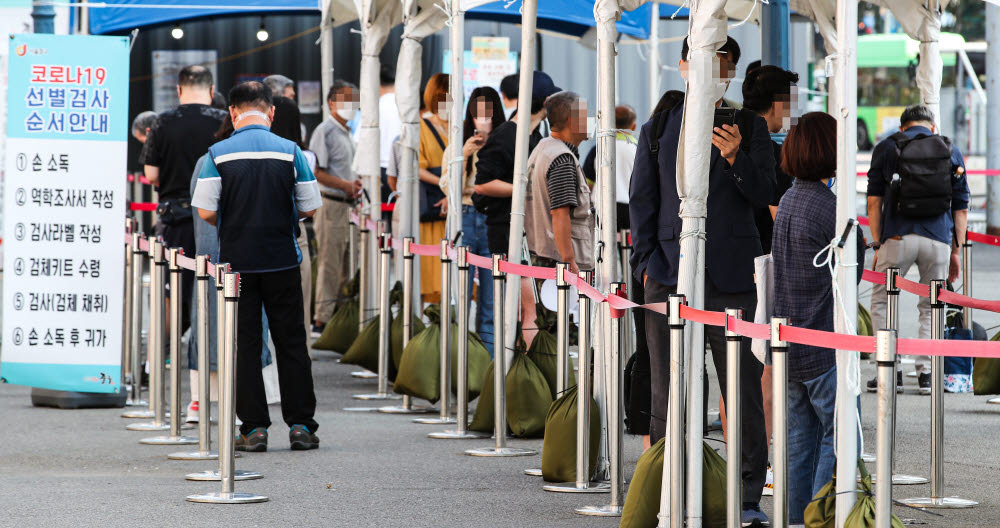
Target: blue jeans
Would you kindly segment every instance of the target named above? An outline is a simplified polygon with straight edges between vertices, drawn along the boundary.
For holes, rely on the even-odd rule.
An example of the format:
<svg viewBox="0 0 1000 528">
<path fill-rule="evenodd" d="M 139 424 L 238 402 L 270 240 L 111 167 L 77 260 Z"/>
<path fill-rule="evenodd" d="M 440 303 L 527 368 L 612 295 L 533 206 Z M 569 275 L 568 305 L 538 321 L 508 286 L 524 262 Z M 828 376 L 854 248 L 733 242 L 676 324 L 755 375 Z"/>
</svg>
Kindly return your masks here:
<svg viewBox="0 0 1000 528">
<path fill-rule="evenodd" d="M 834 424 L 837 370 L 835 366 L 809 382 L 788 382 L 788 436 L 789 524 L 802 524 L 805 508 L 822 486 L 831 480 L 835 467 L 834 438 Z"/>
<path fill-rule="evenodd" d="M 490 270 L 475 267 L 471 267 L 469 277 L 469 297 L 471 298 L 474 280 L 478 275 L 479 283 L 479 294 L 477 300 L 477 315 L 475 324 L 476 332 L 484 343 L 492 359 L 493 356 L 494 328 L 493 293 L 493 278 Z M 478 256 L 490 257 L 486 226 L 486 216 L 478 211 L 472 205 L 462 205 L 462 242 L 468 246 L 470 252 Z"/>
</svg>

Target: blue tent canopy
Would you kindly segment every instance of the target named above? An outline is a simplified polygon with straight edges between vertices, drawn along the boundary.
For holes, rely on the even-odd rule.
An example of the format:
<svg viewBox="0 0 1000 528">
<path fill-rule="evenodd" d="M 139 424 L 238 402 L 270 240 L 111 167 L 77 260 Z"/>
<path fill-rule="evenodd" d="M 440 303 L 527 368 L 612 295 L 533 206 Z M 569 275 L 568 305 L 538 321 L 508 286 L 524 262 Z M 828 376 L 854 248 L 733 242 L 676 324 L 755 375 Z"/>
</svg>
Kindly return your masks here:
<svg viewBox="0 0 1000 528">
<path fill-rule="evenodd" d="M 136 28 L 211 16 L 262 13 L 273 13 L 318 12 L 318 1 L 311 0 L 238 0 L 239 9 L 220 7 L 218 0 L 105 0 L 106 7 L 90 9 L 90 33 L 95 34 L 105 34 L 126 31 Z M 595 25 L 592 0 L 546 0 L 538 5 L 538 28 L 579 37 Z M 468 19 L 488 20 L 512 23 L 520 23 L 520 1 L 505 8 L 506 1 L 501 0 L 472 9 L 467 15 Z M 649 6 L 645 5 L 632 12 L 624 13 L 617 25 L 620 33 L 640 38 L 646 38 L 649 28 Z M 189 7 L 200 5 L 207 7 Z"/>
</svg>

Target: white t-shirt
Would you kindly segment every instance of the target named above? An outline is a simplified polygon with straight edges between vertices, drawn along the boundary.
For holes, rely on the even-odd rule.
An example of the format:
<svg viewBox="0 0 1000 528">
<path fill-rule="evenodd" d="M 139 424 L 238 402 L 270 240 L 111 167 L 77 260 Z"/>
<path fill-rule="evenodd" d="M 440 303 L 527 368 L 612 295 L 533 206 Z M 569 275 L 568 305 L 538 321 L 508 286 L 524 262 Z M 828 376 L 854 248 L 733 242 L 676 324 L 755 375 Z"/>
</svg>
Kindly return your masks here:
<svg viewBox="0 0 1000 528">
<path fill-rule="evenodd" d="M 629 194 L 630 180 L 637 150 L 636 141 L 631 135 L 627 135 L 619 131 L 616 135 L 616 202 L 626 204 L 629 202 Z"/>
<path fill-rule="evenodd" d="M 379 100 L 379 120 L 380 142 L 380 165 L 383 169 L 387 167 L 390 161 L 393 142 L 401 133 L 401 127 L 402 125 L 396 101 L 395 94 L 390 92 L 381 96 Z"/>
</svg>

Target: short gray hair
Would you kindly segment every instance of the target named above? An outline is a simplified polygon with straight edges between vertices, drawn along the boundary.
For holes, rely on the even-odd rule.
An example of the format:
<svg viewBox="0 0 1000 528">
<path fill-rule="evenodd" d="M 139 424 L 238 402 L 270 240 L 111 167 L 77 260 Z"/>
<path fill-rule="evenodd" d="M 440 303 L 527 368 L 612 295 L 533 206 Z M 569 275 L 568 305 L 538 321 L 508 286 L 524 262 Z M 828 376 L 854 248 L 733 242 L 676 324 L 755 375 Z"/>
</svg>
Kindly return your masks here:
<svg viewBox="0 0 1000 528">
<path fill-rule="evenodd" d="M 907 107 L 901 115 L 900 122 L 904 126 L 909 123 L 922 122 L 934 123 L 934 116 L 932 111 L 926 105 L 916 104 Z"/>
<path fill-rule="evenodd" d="M 263 81 L 271 90 L 274 96 L 280 96 L 288 86 L 294 86 L 294 81 L 287 77 L 279 74 L 267 76 Z"/>
<path fill-rule="evenodd" d="M 159 115 L 153 111 L 144 111 L 135 117 L 132 123 L 131 130 L 133 132 L 140 132 L 145 134 L 147 129 L 152 127 Z"/>
<path fill-rule="evenodd" d="M 359 91 L 357 85 L 342 79 L 335 79 L 328 92 L 327 97 L 327 101 L 333 101 L 338 93 L 340 93 L 349 88 L 355 92 Z"/>
<path fill-rule="evenodd" d="M 571 117 L 577 109 L 578 104 L 582 98 L 577 93 L 570 91 L 562 91 L 551 95 L 546 99 L 544 104 L 550 128 L 557 131 L 563 130 L 569 125 Z"/>
</svg>

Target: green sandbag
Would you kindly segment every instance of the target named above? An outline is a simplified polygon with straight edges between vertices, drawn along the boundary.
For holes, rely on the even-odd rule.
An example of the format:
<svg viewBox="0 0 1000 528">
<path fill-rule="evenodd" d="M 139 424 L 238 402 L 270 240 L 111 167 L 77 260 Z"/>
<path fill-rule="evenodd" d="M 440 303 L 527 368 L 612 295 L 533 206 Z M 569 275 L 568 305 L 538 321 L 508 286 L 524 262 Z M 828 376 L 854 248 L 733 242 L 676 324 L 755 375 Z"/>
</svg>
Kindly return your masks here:
<svg viewBox="0 0 1000 528">
<path fill-rule="evenodd" d="M 392 356 L 393 367 L 398 371 L 403 354 L 403 317 L 400 315 L 392 319 L 390 327 L 391 354 Z M 419 319 L 415 317 L 412 320 L 412 335 L 417 335 L 425 329 L 425 324 Z"/>
<path fill-rule="evenodd" d="M 869 528 L 875 526 L 875 502 L 871 477 L 863 461 L 858 459 L 858 468 L 862 477 L 855 505 L 845 521 L 844 528 Z M 822 487 L 807 506 L 804 513 L 804 523 L 807 528 L 833 528 L 835 524 L 836 490 L 836 474 L 831 481 Z M 891 521 L 892 528 L 903 528 L 902 522 L 893 513 Z"/>
<path fill-rule="evenodd" d="M 642 454 L 638 462 L 629 487 L 622 513 L 620 528 L 654 528 L 658 525 L 663 469 L 665 439 L 660 439 Z M 703 502 L 702 506 L 703 520 L 702 526 L 709 528 L 724 528 L 726 524 L 726 461 L 713 449 L 703 442 L 703 483 L 702 490 Z"/>
<path fill-rule="evenodd" d="M 858 336 L 874 336 L 872 318 L 870 312 L 863 306 L 859 302 L 858 307 Z"/>
<path fill-rule="evenodd" d="M 834 475 L 831 481 L 821 487 L 814 497 L 812 501 L 808 503 L 804 511 L 804 525 L 808 528 L 822 528 L 833 527 L 835 523 L 836 475 Z"/>
<path fill-rule="evenodd" d="M 515 437 L 537 437 L 544 434 L 546 415 L 553 401 L 548 383 L 538 367 L 523 353 L 515 353 L 511 366 L 506 375 L 506 415 L 508 424 Z"/>
<path fill-rule="evenodd" d="M 341 363 L 357 365 L 370 371 L 374 372 L 378 372 L 379 327 L 381 316 L 377 315 L 369 321 L 361 331 L 358 336 L 340 360 Z"/>
<path fill-rule="evenodd" d="M 435 403 L 440 397 L 440 326 L 438 322 L 432 319 L 431 324 L 411 339 L 403 352 L 393 389 L 397 393 L 426 400 Z"/>
<path fill-rule="evenodd" d="M 527 353 L 528 358 L 532 360 L 545 377 L 549 385 L 551 393 L 553 399 L 560 397 L 556 392 L 557 386 L 557 340 L 555 335 L 542 329 L 535 337 Z M 575 374 L 572 370 L 572 363 L 567 362 L 567 368 L 570 369 L 568 374 L 569 380 L 567 386 L 571 386 L 576 384 L 576 379 Z"/>
<path fill-rule="evenodd" d="M 988 358 L 975 358 L 973 366 L 973 380 L 974 394 L 979 395 L 991 395 L 1000 394 L 1000 359 Z M 1000 332 L 999 332 L 991 338 L 991 341 L 1000 341 Z"/>
<path fill-rule="evenodd" d="M 859 494 L 857 501 L 844 522 L 844 528 L 871 528 L 875 526 L 875 515 L 876 507 L 871 477 L 866 471 L 860 483 L 863 492 Z M 903 528 L 903 524 L 899 518 L 893 513 L 890 520 L 891 528 Z"/>
<path fill-rule="evenodd" d="M 479 396 L 483 388 L 483 377 L 491 363 L 489 353 L 480 337 L 475 332 L 469 331 L 467 337 L 468 344 L 467 349 L 467 366 L 468 376 L 467 381 L 468 401 L 472 401 Z M 452 328 L 451 336 L 452 370 L 451 374 L 452 386 L 452 394 L 457 395 L 458 366 L 457 353 L 458 355 L 457 344 L 458 330 L 456 323 Z"/>
<path fill-rule="evenodd" d="M 495 416 L 494 377 L 494 364 L 491 360 L 481 380 L 481 392 L 469 428 L 470 430 L 479 432 L 492 433 L 494 429 Z"/>
<path fill-rule="evenodd" d="M 313 349 L 331 350 L 342 353 L 348 350 L 357 338 L 359 333 L 359 301 L 355 298 L 348 300 L 338 308 L 325 327 L 321 335 L 312 345 Z"/>
<path fill-rule="evenodd" d="M 541 469 L 544 480 L 550 482 L 574 482 L 578 479 L 576 474 L 577 418 L 577 403 L 578 387 L 574 385 L 552 404 L 546 418 L 543 444 Z M 590 413 L 589 462 L 588 478 L 593 475 L 599 450 L 600 434 L 600 416 L 596 401 L 591 398 Z"/>
</svg>

